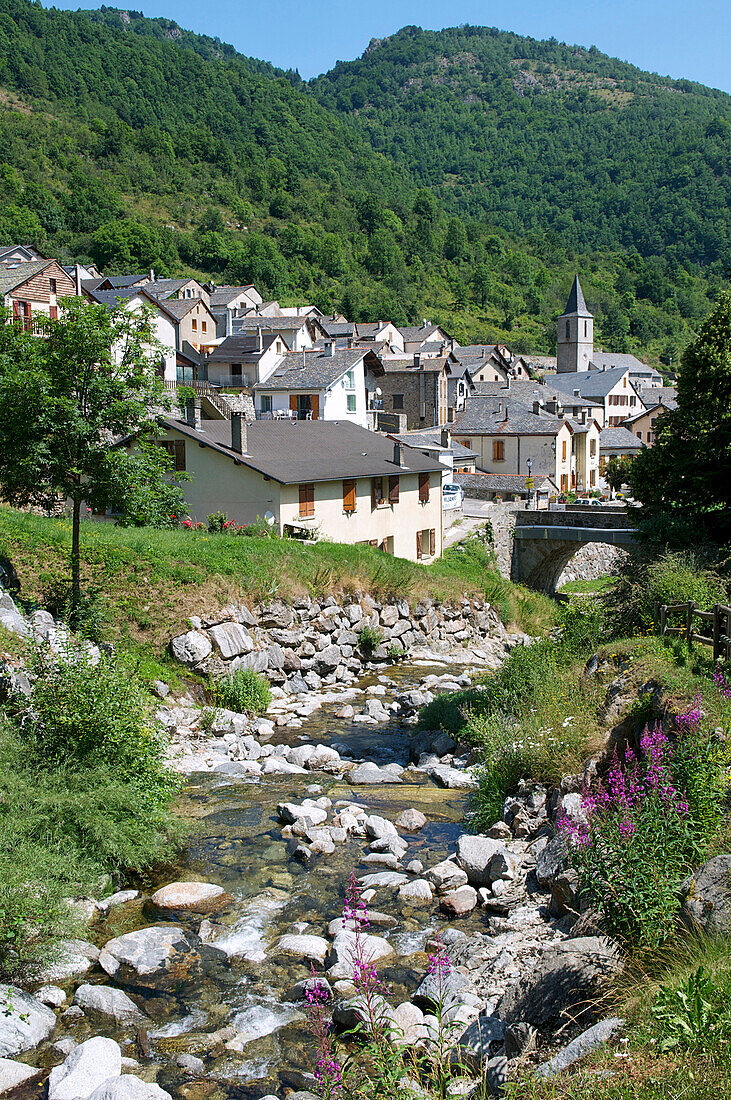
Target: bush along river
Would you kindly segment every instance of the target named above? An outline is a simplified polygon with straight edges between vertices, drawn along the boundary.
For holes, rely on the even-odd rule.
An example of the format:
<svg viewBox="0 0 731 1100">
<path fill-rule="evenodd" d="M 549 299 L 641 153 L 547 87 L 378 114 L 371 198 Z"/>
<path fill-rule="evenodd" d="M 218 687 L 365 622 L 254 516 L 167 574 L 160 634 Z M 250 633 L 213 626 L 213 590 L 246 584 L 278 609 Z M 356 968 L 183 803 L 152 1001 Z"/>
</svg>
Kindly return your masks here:
<svg viewBox="0 0 731 1100">
<path fill-rule="evenodd" d="M 0 1035 L 0 1087 L 11 1081 L 26 1096 L 40 1096 L 48 1074 L 48 1100 L 162 1100 L 164 1092 L 183 1097 L 280 1097 L 314 1090 L 315 1050 L 307 1022 L 306 984 L 316 972 L 328 985 L 336 1023 L 353 1022 L 353 933 L 342 918 L 346 882 L 354 871 L 368 912 L 367 953 L 385 982 L 401 1042 L 428 1042 L 435 1022 L 435 975 L 428 971 L 437 933 L 450 958 L 446 1012 L 464 1063 L 498 1095 L 510 1060 L 543 1041 L 547 1054 L 594 1021 L 586 1007 L 598 982 L 620 965 L 613 947 L 567 921 L 559 883 L 566 864 L 552 822 L 557 808 L 570 815 L 573 795 L 524 784 L 486 836 L 467 833 L 470 790 L 478 784 L 469 750 L 441 732 L 416 730 L 418 710 L 439 691 L 468 687 L 475 672 L 496 667 L 512 646 L 529 640 L 503 634 L 488 653 L 449 644 L 398 665 L 371 665 L 321 678 L 318 688 L 297 692 L 275 684 L 268 714 L 256 719 L 220 709 L 207 715 L 188 695 L 175 698 L 159 683 L 159 718 L 171 731 L 173 765 L 188 776 L 180 810 L 195 822 L 179 865 L 150 881 L 101 899 L 76 899 L 75 906 L 88 922 L 86 939 L 74 940 L 28 991 L 7 990 Z"/>
</svg>

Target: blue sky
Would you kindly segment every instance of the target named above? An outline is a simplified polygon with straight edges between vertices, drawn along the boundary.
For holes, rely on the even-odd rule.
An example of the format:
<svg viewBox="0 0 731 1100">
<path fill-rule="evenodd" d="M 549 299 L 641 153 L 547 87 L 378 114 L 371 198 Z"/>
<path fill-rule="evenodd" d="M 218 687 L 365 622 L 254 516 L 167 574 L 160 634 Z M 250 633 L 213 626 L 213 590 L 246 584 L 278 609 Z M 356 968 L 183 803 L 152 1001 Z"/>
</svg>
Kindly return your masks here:
<svg viewBox="0 0 731 1100">
<path fill-rule="evenodd" d="M 146 15 L 173 18 L 184 28 L 217 36 L 249 56 L 265 59 L 283 68 L 297 68 L 305 79 L 331 68 L 338 59 L 349 60 L 361 54 L 372 37 L 383 37 L 410 23 L 434 30 L 465 23 L 498 27 L 539 38 L 555 37 L 573 44 L 594 45 L 606 53 L 660 74 L 692 79 L 731 92 L 731 3 L 727 0 L 563 0 L 513 0 L 511 4 L 474 0 L 389 0 L 373 0 L 338 3 L 327 0 L 260 0 L 243 4 L 236 0 L 141 0 L 107 0 L 116 7 L 135 7 Z M 80 6 L 91 9 L 100 5 L 91 1 Z M 60 3 L 56 6 L 74 8 L 78 5 Z"/>
</svg>

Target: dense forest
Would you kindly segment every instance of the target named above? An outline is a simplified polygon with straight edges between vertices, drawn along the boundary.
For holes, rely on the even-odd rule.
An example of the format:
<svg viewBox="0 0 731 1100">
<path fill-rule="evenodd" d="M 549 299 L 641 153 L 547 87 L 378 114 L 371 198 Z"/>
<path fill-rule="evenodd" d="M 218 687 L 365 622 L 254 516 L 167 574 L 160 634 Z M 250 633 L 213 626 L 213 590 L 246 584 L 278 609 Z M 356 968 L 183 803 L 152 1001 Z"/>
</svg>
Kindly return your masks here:
<svg viewBox="0 0 731 1100">
<path fill-rule="evenodd" d="M 0 243 L 26 241 L 62 258 L 91 258 L 108 271 L 191 272 L 227 282 L 251 282 L 283 302 L 307 300 L 358 319 L 389 317 L 400 323 L 427 316 L 445 325 L 459 340 L 509 340 L 519 351 L 549 351 L 572 275 L 578 269 L 605 348 L 642 351 L 654 361 L 676 359 L 728 276 L 730 203 L 721 197 L 728 175 L 731 98 L 698 86 L 658 80 L 589 50 L 573 67 L 593 80 L 634 81 L 644 111 L 635 142 L 666 141 L 671 128 L 684 150 L 661 166 L 668 179 L 653 193 L 646 176 L 651 153 L 636 162 L 619 123 L 635 109 L 622 99 L 608 106 L 598 90 L 549 88 L 544 66 L 575 56 L 571 48 L 470 27 L 430 35 L 410 27 L 312 83 L 241 55 L 218 40 L 184 31 L 173 22 L 110 9 L 66 13 L 24 0 L 0 0 Z M 469 86 L 482 86 L 483 135 L 468 134 L 458 101 L 473 113 L 478 92 L 426 79 L 433 67 L 450 75 L 465 37 L 479 44 L 485 58 L 465 63 Z M 497 126 L 501 167 L 482 154 Z M 566 153 L 567 133 L 585 146 Z M 528 69 L 510 63 L 531 50 Z M 614 121 L 591 120 L 606 109 Z M 657 217 L 668 206 L 673 218 Z"/>
</svg>

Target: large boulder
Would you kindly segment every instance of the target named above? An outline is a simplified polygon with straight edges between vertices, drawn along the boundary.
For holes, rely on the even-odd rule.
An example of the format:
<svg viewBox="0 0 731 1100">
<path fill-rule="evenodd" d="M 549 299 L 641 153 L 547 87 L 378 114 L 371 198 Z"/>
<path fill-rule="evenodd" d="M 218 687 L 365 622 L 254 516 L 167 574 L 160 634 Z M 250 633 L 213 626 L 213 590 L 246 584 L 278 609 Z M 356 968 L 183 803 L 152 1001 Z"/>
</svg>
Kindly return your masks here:
<svg viewBox="0 0 731 1100">
<path fill-rule="evenodd" d="M 336 934 L 332 946 L 332 954 L 334 961 L 328 972 L 331 978 L 339 978 L 348 979 L 353 977 L 355 972 L 356 961 L 375 962 L 393 954 L 393 948 L 389 942 L 382 937 L 362 933 L 358 934 L 344 928 Z"/>
<path fill-rule="evenodd" d="M 100 954 L 99 963 L 108 974 L 121 984 L 158 990 L 174 990 L 182 982 L 200 973 L 201 957 L 178 926 L 159 925 L 128 933 L 107 942 Z"/>
<path fill-rule="evenodd" d="M 437 891 L 449 891 L 454 890 L 468 883 L 468 877 L 466 872 L 451 860 L 444 860 L 427 871 L 424 876 L 426 880 L 432 883 Z"/>
<path fill-rule="evenodd" d="M 612 1038 L 623 1028 L 625 1022 L 623 1018 L 608 1018 L 589 1028 L 571 1042 L 549 1061 L 542 1063 L 536 1071 L 536 1076 L 545 1078 L 551 1077 L 569 1067 L 593 1052 Z"/>
<path fill-rule="evenodd" d="M 465 916 L 474 910 L 477 905 L 478 898 L 477 891 L 471 886 L 467 885 L 443 895 L 440 900 L 440 908 L 450 918 Z"/>
<path fill-rule="evenodd" d="M 56 1025 L 56 1018 L 54 1012 L 31 995 L 12 985 L 0 985 L 0 1057 L 5 1057 L 23 1052 L 36 1046 L 50 1035 Z"/>
<path fill-rule="evenodd" d="M 452 1054 L 452 1061 L 479 1076 L 490 1059 L 502 1052 L 505 1036 L 505 1025 L 497 1016 L 481 1015 L 468 1026 L 462 1034 Z"/>
<path fill-rule="evenodd" d="M 151 901 L 158 909 L 209 914 L 227 907 L 234 900 L 221 886 L 204 882 L 174 882 L 158 889 L 152 896 Z"/>
<path fill-rule="evenodd" d="M 354 768 L 347 776 L 348 782 L 353 785 L 366 785 L 386 783 L 393 784 L 401 783 L 402 781 L 400 777 L 384 767 L 380 767 L 372 762 L 364 762 Z"/>
<path fill-rule="evenodd" d="M 467 990 L 469 986 L 468 980 L 456 970 L 452 970 L 448 975 L 442 975 L 438 972 L 432 973 L 427 973 L 413 995 L 413 1002 L 427 1011 L 443 1010 L 456 1004 L 460 999 L 459 993 Z"/>
<path fill-rule="evenodd" d="M 10 1092 L 20 1085 L 39 1075 L 43 1070 L 10 1059 L 0 1058 L 0 1095 Z"/>
<path fill-rule="evenodd" d="M 125 1074 L 118 1077 L 110 1079 L 99 1085 L 91 1095 L 90 1099 L 97 1100 L 171 1100 L 170 1094 L 154 1083 L 146 1082 L 131 1074 Z"/>
<path fill-rule="evenodd" d="M 538 855 L 535 873 L 538 883 L 544 887 L 548 887 L 569 867 L 569 852 L 566 838 L 563 833 L 558 833 L 545 845 Z"/>
<path fill-rule="evenodd" d="M 357 1032 L 365 1037 L 373 1033 L 374 1028 L 381 1029 L 390 1029 L 393 1023 L 393 1011 L 387 1001 L 377 994 L 368 998 L 361 995 L 346 1001 L 340 1001 L 333 1007 L 333 1023 L 339 1028 L 347 1032 Z"/>
<path fill-rule="evenodd" d="M 397 818 L 395 822 L 397 827 L 407 832 L 418 832 L 426 825 L 427 819 L 425 815 L 413 807 L 402 812 Z"/>
<path fill-rule="evenodd" d="M 608 940 L 595 937 L 582 937 L 565 940 L 546 949 L 536 967 L 521 977 L 504 993 L 495 1012 L 506 1023 L 525 1022 L 538 1029 L 555 1031 L 569 1021 L 573 1023 L 590 1022 L 596 1011 L 598 996 L 607 980 L 622 970 L 622 960 L 618 948 Z"/>
<path fill-rule="evenodd" d="M 247 629 L 243 626 L 235 622 L 226 622 L 210 627 L 208 632 L 223 660 L 231 659 L 243 654 L 248 654 L 254 650 L 254 643 Z"/>
<path fill-rule="evenodd" d="M 715 935 L 731 935 L 731 855 L 720 855 L 710 860 L 702 866 L 698 872 L 688 878 L 682 887 L 681 894 L 683 901 L 683 916 L 689 924 L 701 928 L 707 933 Z"/>
<path fill-rule="evenodd" d="M 329 949 L 328 941 L 320 936 L 308 934 L 285 934 L 278 941 L 273 950 L 274 955 L 287 955 L 294 956 L 302 960 L 323 963 Z"/>
<path fill-rule="evenodd" d="M 458 838 L 456 847 L 458 864 L 465 872 L 471 885 L 479 887 L 490 887 L 496 880 L 512 877 L 512 863 L 510 855 L 502 843 L 486 836 L 463 834 Z"/>
<path fill-rule="evenodd" d="M 109 1038 L 96 1037 L 83 1042 L 70 1053 L 62 1064 L 53 1068 L 50 1073 L 48 1081 L 48 1100 L 86 1100 L 98 1087 L 110 1078 L 117 1077 L 121 1074 L 121 1050 L 118 1044 Z"/>
<path fill-rule="evenodd" d="M 82 975 L 93 969 L 99 957 L 99 949 L 93 944 L 85 940 L 77 939 L 60 942 L 57 946 L 55 958 L 46 965 L 39 974 L 39 979 L 46 983 L 59 983 Z"/>
<path fill-rule="evenodd" d="M 207 636 L 199 631 L 193 630 L 172 639 L 171 648 L 174 657 L 181 662 L 192 667 L 204 660 L 212 653 L 212 645 Z"/>
<path fill-rule="evenodd" d="M 97 1014 L 112 1018 L 120 1025 L 131 1024 L 140 1025 L 145 1023 L 146 1017 L 128 995 L 121 990 L 113 987 L 101 985 L 92 985 L 87 983 L 79 986 L 74 994 L 74 1003 L 91 1014 Z"/>
</svg>

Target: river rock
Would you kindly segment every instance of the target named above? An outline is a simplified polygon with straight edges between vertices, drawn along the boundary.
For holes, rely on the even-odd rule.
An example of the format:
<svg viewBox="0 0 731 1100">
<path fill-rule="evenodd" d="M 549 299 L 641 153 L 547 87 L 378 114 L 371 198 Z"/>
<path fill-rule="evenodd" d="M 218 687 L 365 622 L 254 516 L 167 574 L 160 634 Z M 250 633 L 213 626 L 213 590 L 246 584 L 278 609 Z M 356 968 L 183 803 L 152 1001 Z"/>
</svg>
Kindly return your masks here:
<svg viewBox="0 0 731 1100">
<path fill-rule="evenodd" d="M 537 881 L 541 886 L 550 887 L 552 883 L 569 865 L 569 853 L 566 838 L 563 833 L 558 833 L 548 842 L 538 854 L 535 872 Z"/>
<path fill-rule="evenodd" d="M 106 914 L 113 908 L 134 901 L 140 897 L 140 891 L 133 889 L 124 890 L 118 891 L 100 900 L 97 904 L 97 908 L 102 914 Z"/>
<path fill-rule="evenodd" d="M 273 954 L 295 956 L 301 959 L 323 963 L 329 950 L 328 940 L 316 935 L 306 935 L 286 934 L 278 940 L 273 950 Z"/>
<path fill-rule="evenodd" d="M 196 630 L 192 630 L 171 640 L 171 649 L 175 658 L 192 668 L 209 656 L 212 652 L 212 644 L 206 635 Z"/>
<path fill-rule="evenodd" d="M 468 883 L 468 876 L 464 870 L 451 860 L 445 860 L 426 872 L 424 877 L 435 886 L 438 891 L 449 890 L 454 890 Z"/>
<path fill-rule="evenodd" d="M 68 998 L 64 990 L 58 986 L 50 984 L 43 986 L 35 991 L 34 995 L 41 1003 L 50 1007 L 59 1007 L 63 1005 Z"/>
<path fill-rule="evenodd" d="M 54 1012 L 31 995 L 12 985 L 0 985 L 0 1057 L 5 1057 L 23 1052 L 36 1046 L 50 1035 L 56 1025 L 56 1018 Z"/>
<path fill-rule="evenodd" d="M 99 985 L 83 984 L 78 987 L 74 996 L 74 1004 L 78 1005 L 85 1010 L 113 1018 L 118 1024 L 145 1024 L 146 1017 L 128 995 L 121 990 L 109 986 Z"/>
<path fill-rule="evenodd" d="M 157 908 L 162 909 L 208 914 L 226 908 L 234 899 L 219 885 L 203 882 L 173 882 L 157 890 L 152 896 L 151 901 Z"/>
<path fill-rule="evenodd" d="M 304 817 L 310 825 L 319 825 L 326 821 L 328 811 L 307 798 L 301 805 L 294 803 L 280 803 L 277 808 L 279 819 L 287 824 L 293 824 Z"/>
<path fill-rule="evenodd" d="M 522 1021 L 539 1029 L 555 1031 L 569 1020 L 574 1023 L 590 1020 L 602 987 L 610 977 L 622 971 L 622 962 L 619 950 L 611 941 L 594 937 L 581 937 L 563 941 L 546 949 L 537 965 L 517 980 L 505 993 L 497 1006 L 496 1013 L 506 1023 Z"/>
<path fill-rule="evenodd" d="M 607 1018 L 582 1033 L 549 1061 L 541 1064 L 536 1071 L 536 1076 L 546 1078 L 551 1077 L 567 1068 L 594 1051 L 607 1042 L 624 1027 L 625 1020 L 621 1018 Z"/>
<path fill-rule="evenodd" d="M 364 996 L 360 995 L 349 1000 L 339 1002 L 334 1006 L 332 1019 L 334 1024 L 345 1031 L 351 1032 L 356 1030 L 365 1035 L 371 1034 L 374 1027 L 390 1028 L 393 1020 L 393 1011 L 387 1001 L 377 994 L 368 1000 Z"/>
<path fill-rule="evenodd" d="M 57 957 L 42 969 L 39 978 L 47 983 L 59 983 L 84 974 L 91 970 L 99 958 L 99 949 L 93 944 L 84 940 L 76 939 L 60 942 L 57 946 Z"/>
<path fill-rule="evenodd" d="M 365 819 L 365 827 L 367 836 L 378 840 L 388 836 L 396 836 L 397 834 L 395 825 L 389 820 L 383 817 L 376 815 L 371 815 Z"/>
<path fill-rule="evenodd" d="M 396 1046 L 412 1046 L 417 1042 L 427 1038 L 429 1033 L 424 1021 L 424 1015 L 418 1007 L 410 1002 L 404 1002 L 396 1007 L 392 1013 L 392 1028 L 391 1041 Z"/>
<path fill-rule="evenodd" d="M 432 764 L 426 770 L 439 786 L 450 789 L 476 789 L 478 785 L 477 779 L 468 771 L 455 768 L 445 764 Z"/>
<path fill-rule="evenodd" d="M 43 1070 L 6 1058 L 0 1058 L 0 1095 L 10 1092 L 20 1085 L 39 1075 Z"/>
<path fill-rule="evenodd" d="M 398 894 L 399 900 L 410 905 L 417 905 L 430 903 L 432 899 L 432 888 L 429 882 L 424 879 L 416 879 L 418 880 L 406 883 L 399 888 Z"/>
<path fill-rule="evenodd" d="M 109 975 L 122 984 L 160 990 L 173 990 L 183 981 L 201 972 L 201 956 L 192 946 L 181 929 L 171 925 L 161 925 L 146 928 L 125 934 L 109 941 L 102 950 L 99 960 L 101 966 Z"/>
<path fill-rule="evenodd" d="M 92 1095 L 99 1085 L 121 1074 L 121 1050 L 118 1044 L 109 1038 L 101 1037 L 94 1037 L 82 1043 L 71 1052 L 62 1064 L 53 1068 L 48 1079 L 48 1100 L 83 1100 Z"/>
<path fill-rule="evenodd" d="M 468 980 L 456 970 L 451 970 L 448 975 L 443 976 L 438 973 L 427 973 L 414 993 L 412 999 L 421 1008 L 431 1011 L 439 1008 L 440 1000 L 442 1009 L 459 1002 L 459 993 L 468 987 Z"/>
<path fill-rule="evenodd" d="M 125 1074 L 106 1081 L 97 1087 L 91 1095 L 90 1100 L 132 1100 L 171 1100 L 170 1094 L 154 1083 L 146 1082 L 131 1074 Z"/>
<path fill-rule="evenodd" d="M 425 815 L 414 808 L 403 811 L 397 818 L 394 824 L 399 828 L 408 832 L 418 832 L 426 825 L 427 819 Z"/>
<path fill-rule="evenodd" d="M 486 1063 L 500 1052 L 505 1038 L 505 1025 L 497 1016 L 481 1015 L 469 1025 L 460 1037 L 452 1056 L 452 1061 L 472 1072 L 480 1076 Z"/>
<path fill-rule="evenodd" d="M 354 931 L 344 929 L 336 934 L 332 946 L 332 954 L 335 960 L 328 970 L 331 979 L 350 978 L 354 976 L 355 963 L 357 959 L 367 962 L 375 962 L 393 954 L 393 948 L 387 940 L 381 937 L 361 933 L 357 935 Z"/>
<path fill-rule="evenodd" d="M 347 776 L 348 782 L 354 785 L 366 785 L 386 783 L 389 784 L 396 784 L 402 782 L 401 778 L 385 768 L 382 768 L 371 762 L 365 762 L 355 767 Z"/>
<path fill-rule="evenodd" d="M 362 886 L 366 889 L 377 887 L 400 887 L 408 881 L 407 876 L 403 873 L 391 871 L 384 871 L 365 875 L 360 880 Z"/>
<path fill-rule="evenodd" d="M 701 928 L 707 933 L 713 935 L 731 935 L 731 855 L 719 855 L 708 861 L 693 875 L 686 880 L 681 889 L 681 896 L 683 900 L 683 916 L 689 924 Z"/>
<path fill-rule="evenodd" d="M 467 875 L 469 881 L 472 885 L 489 887 L 498 879 L 511 877 L 511 857 L 502 843 L 486 836 L 463 834 L 457 839 L 457 862 Z"/>
<path fill-rule="evenodd" d="M 224 660 L 228 660 L 253 651 L 254 643 L 247 629 L 243 626 L 234 622 L 225 622 L 209 628 L 208 634 Z"/>
<path fill-rule="evenodd" d="M 478 899 L 477 891 L 470 885 L 460 887 L 456 890 L 443 895 L 440 900 L 440 907 L 450 918 L 463 916 L 469 914 L 476 907 Z"/>
</svg>

